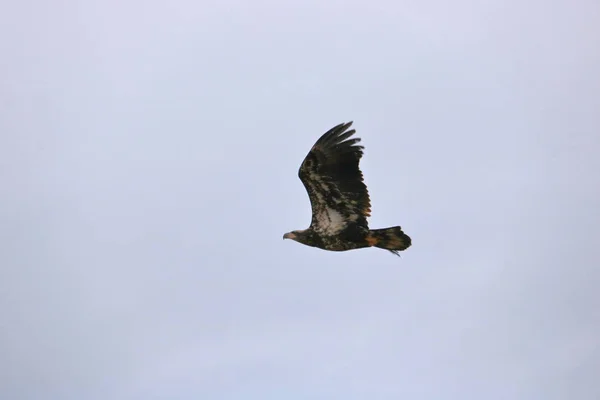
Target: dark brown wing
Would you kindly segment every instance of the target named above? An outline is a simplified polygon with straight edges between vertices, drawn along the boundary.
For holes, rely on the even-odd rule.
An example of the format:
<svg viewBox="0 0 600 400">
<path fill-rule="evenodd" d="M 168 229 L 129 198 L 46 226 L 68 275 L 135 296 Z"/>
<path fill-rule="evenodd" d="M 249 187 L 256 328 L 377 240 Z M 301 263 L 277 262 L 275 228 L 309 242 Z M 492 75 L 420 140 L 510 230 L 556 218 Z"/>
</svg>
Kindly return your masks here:
<svg viewBox="0 0 600 400">
<path fill-rule="evenodd" d="M 348 139 L 355 133 L 355 129 L 347 130 L 353 123 L 349 122 L 340 124 L 323 134 L 314 145 L 304 160 L 299 170 L 299 177 L 308 192 L 312 208 L 312 215 L 311 228 L 323 235 L 335 235 L 353 223 L 369 228 L 366 220 L 370 213 L 370 200 L 367 188 L 363 181 L 363 175 L 359 168 L 359 162 L 363 152 L 363 146 L 357 145 L 361 138 Z"/>
</svg>

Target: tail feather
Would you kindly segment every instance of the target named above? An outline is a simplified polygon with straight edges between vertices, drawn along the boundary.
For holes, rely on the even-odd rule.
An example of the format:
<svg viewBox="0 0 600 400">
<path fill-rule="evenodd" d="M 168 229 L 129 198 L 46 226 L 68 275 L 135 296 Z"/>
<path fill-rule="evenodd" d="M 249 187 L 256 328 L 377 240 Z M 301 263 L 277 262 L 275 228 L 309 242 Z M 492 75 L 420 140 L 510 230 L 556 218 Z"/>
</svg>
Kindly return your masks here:
<svg viewBox="0 0 600 400">
<path fill-rule="evenodd" d="M 399 251 L 405 250 L 411 246 L 411 238 L 403 232 L 400 226 L 381 229 L 370 230 L 367 239 L 368 243 L 372 246 L 388 250 L 394 254 L 399 256 Z"/>
</svg>

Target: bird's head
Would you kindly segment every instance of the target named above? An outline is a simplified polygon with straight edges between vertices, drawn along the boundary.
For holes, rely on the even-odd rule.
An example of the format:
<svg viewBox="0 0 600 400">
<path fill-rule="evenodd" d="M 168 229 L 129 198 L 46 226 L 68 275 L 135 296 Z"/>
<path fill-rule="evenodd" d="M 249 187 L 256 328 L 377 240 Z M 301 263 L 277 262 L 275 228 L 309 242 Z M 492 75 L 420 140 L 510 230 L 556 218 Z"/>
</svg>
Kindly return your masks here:
<svg viewBox="0 0 600 400">
<path fill-rule="evenodd" d="M 298 242 L 303 243 L 305 239 L 305 230 L 294 230 L 283 235 L 283 239 L 290 239 Z"/>
</svg>

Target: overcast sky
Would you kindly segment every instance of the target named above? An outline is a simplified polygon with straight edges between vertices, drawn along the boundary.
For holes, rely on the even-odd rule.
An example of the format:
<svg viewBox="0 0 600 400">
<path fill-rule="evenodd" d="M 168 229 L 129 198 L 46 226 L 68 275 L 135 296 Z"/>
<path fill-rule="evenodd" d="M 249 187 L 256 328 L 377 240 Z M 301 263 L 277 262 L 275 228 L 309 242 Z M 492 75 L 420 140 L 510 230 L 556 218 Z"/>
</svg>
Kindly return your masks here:
<svg viewBox="0 0 600 400">
<path fill-rule="evenodd" d="M 250 399 L 597 400 L 600 396 L 600 242 L 600 4 L 597 0 L 390 1 L 170 1 L 6 1 L 0 14 L 0 398 L 9 400 Z M 371 228 L 401 225 L 414 244 L 398 258 L 379 248 L 333 253 L 282 240 L 283 233 L 310 225 L 310 203 L 296 171 L 315 140 L 332 126 L 351 119 L 366 148 L 361 165 L 372 199 Z"/>
</svg>

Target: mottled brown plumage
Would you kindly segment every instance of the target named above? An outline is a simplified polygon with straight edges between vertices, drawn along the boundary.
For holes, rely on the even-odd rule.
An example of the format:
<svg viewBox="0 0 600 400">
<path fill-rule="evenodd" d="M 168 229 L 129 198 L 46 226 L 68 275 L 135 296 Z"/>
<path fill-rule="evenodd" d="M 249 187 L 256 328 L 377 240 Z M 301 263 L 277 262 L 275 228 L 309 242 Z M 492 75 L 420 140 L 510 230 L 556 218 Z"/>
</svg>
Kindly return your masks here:
<svg viewBox="0 0 600 400">
<path fill-rule="evenodd" d="M 297 230 L 285 234 L 284 239 L 289 238 L 309 246 L 334 251 L 342 251 L 373 246 L 386 249 L 397 255 L 411 245 L 411 238 L 402 232 L 400 226 L 370 231 L 367 221 L 371 211 L 369 194 L 359 167 L 359 162 L 363 154 L 363 146 L 358 145 L 360 138 L 351 138 L 355 130 L 348 130 L 352 122 L 337 125 L 321 136 L 313 146 L 301 165 L 298 174 L 308 193 L 312 209 L 312 220 L 309 228 L 305 230 Z"/>
</svg>

